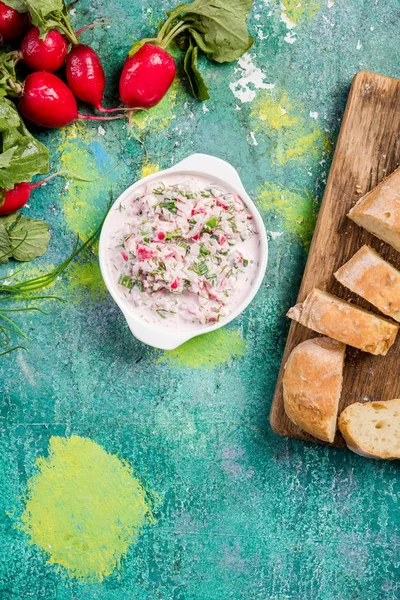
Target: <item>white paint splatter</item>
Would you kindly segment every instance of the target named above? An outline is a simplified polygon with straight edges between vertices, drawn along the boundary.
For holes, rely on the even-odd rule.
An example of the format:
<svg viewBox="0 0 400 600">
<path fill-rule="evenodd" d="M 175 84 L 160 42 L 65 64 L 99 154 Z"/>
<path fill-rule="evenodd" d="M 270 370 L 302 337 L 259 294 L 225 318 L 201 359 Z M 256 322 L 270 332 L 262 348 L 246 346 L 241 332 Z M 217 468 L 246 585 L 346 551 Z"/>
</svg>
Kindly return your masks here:
<svg viewBox="0 0 400 600">
<path fill-rule="evenodd" d="M 247 138 L 249 141 L 250 145 L 257 146 L 258 144 L 258 143 L 255 137 L 254 132 L 251 131 L 248 135 Z"/>
<path fill-rule="evenodd" d="M 356 49 L 359 50 L 362 48 L 362 45 L 359 39 L 357 43 Z"/>
<path fill-rule="evenodd" d="M 76 14 L 76 8 L 72 8 L 69 12 L 70 16 L 75 16 Z"/>
<path fill-rule="evenodd" d="M 267 83 L 265 81 L 266 75 L 253 62 L 252 57 L 248 52 L 238 60 L 238 66 L 234 71 L 240 73 L 239 79 L 229 84 L 231 90 L 235 97 L 243 103 L 245 103 L 253 101 L 256 95 L 256 91 L 259 89 L 271 89 L 275 87 L 275 84 Z"/>
<path fill-rule="evenodd" d="M 98 128 L 98 133 L 100 136 L 104 136 L 106 132 L 104 128 L 100 125 Z"/>
<path fill-rule="evenodd" d="M 333 7 L 335 2 L 333 1 L 335 0 L 328 0 L 327 5 L 329 9 Z"/>
<path fill-rule="evenodd" d="M 203 103 L 202 106 L 203 113 L 205 113 L 209 112 L 209 110 L 207 106 L 205 106 L 207 105 Z"/>
<path fill-rule="evenodd" d="M 275 239 L 283 235 L 283 232 L 270 231 L 268 232 L 271 238 L 271 239 Z"/>
<path fill-rule="evenodd" d="M 281 22 L 285 23 L 287 29 L 290 30 L 296 27 L 296 24 L 292 22 L 288 16 L 285 11 L 287 9 L 286 8 L 282 2 L 281 4 L 281 12 L 280 19 L 281 17 Z"/>
<path fill-rule="evenodd" d="M 36 382 L 32 373 L 29 367 L 26 362 L 22 352 L 19 352 L 17 358 L 20 365 L 22 371 L 31 386 L 35 386 Z"/>
<path fill-rule="evenodd" d="M 285 36 L 284 41 L 290 44 L 292 44 L 296 42 L 297 40 L 296 35 L 294 32 L 288 31 L 287 35 Z"/>
<path fill-rule="evenodd" d="M 310 111 L 310 117 L 316 120 L 318 117 L 318 112 L 314 112 Z"/>
</svg>

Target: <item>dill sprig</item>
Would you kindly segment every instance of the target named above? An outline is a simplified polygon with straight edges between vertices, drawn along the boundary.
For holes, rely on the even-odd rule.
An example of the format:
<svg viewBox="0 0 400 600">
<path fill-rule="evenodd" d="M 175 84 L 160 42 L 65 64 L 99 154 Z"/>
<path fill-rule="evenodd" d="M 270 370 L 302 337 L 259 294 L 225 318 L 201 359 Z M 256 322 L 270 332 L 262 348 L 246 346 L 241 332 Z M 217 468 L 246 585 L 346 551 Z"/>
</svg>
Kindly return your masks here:
<svg viewBox="0 0 400 600">
<path fill-rule="evenodd" d="M 67 268 L 72 261 L 87 248 L 91 245 L 98 236 L 108 212 L 108 209 L 98 228 L 84 243 L 81 244 L 78 237 L 71 255 L 55 268 L 45 274 L 14 283 L 7 283 L 12 279 L 21 271 L 19 270 L 14 273 L 0 279 L 0 302 L 7 301 L 19 301 L 24 303 L 24 306 L 10 307 L 3 307 L 0 303 L 0 357 L 10 353 L 18 349 L 27 350 L 26 346 L 18 344 L 13 346 L 13 337 L 16 336 L 25 341 L 30 341 L 28 337 L 11 316 L 14 313 L 35 311 L 44 314 L 48 314 L 37 306 L 29 303 L 46 300 L 53 300 L 64 301 L 56 295 L 38 295 L 37 293 L 52 284 Z"/>
</svg>

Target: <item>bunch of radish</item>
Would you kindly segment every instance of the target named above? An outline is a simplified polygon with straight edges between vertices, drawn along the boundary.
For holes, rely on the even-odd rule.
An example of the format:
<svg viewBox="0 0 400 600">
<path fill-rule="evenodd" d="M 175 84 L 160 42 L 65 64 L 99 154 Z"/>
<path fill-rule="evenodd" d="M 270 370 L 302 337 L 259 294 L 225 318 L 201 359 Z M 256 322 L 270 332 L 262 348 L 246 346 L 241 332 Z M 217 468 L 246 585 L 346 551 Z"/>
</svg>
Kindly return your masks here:
<svg viewBox="0 0 400 600">
<path fill-rule="evenodd" d="M 11 7 L 0 1 L 0 42 L 19 44 L 18 50 L 8 53 L 6 58 L 11 57 L 15 65 L 21 61 L 32 71 L 22 83 L 13 80 L 9 89 L 13 90 L 12 96 L 17 98 L 17 107 L 22 116 L 37 125 L 49 128 L 58 128 L 69 124 L 76 119 L 105 120 L 121 118 L 125 113 L 108 117 L 93 115 L 85 115 L 78 112 L 77 99 L 92 105 L 100 112 L 113 112 L 121 109 L 103 109 L 102 104 L 105 86 L 105 75 L 100 59 L 95 51 L 87 45 L 79 43 L 78 37 L 83 31 L 93 26 L 87 26 L 74 33 L 71 26 L 64 27 L 60 22 L 60 29 L 55 27 L 50 29 L 44 34 L 39 27 L 32 24 L 28 13 L 20 13 Z M 47 179 L 34 183 L 23 182 L 16 183 L 12 189 L 0 190 L 0 215 L 10 214 L 22 208 L 29 199 L 32 190 L 46 182 Z M 64 66 L 67 83 L 55 74 Z"/>
<path fill-rule="evenodd" d="M 60 29 L 55 27 L 43 33 L 37 26 L 29 26 L 29 17 L 27 12 L 22 14 L 0 1 L 0 34 L 4 41 L 16 41 L 22 37 L 18 52 L 14 53 L 16 63 L 22 61 L 32 72 L 21 85 L 15 84 L 20 93 L 18 107 L 21 114 L 30 121 L 37 125 L 49 128 L 58 128 L 69 124 L 76 119 L 103 120 L 121 118 L 123 113 L 110 117 L 85 115 L 78 112 L 77 99 L 92 105 L 100 112 L 113 112 L 120 109 L 103 109 L 102 104 L 105 86 L 105 74 L 99 57 L 93 49 L 86 45 L 79 43 L 78 36 L 85 30 L 93 26 L 87 26 L 74 33 L 71 27 L 64 27 L 60 21 Z M 65 65 L 66 84 L 61 78 L 54 74 Z M 29 0 L 33 6 L 35 0 Z"/>
<path fill-rule="evenodd" d="M 122 70 L 119 88 L 121 100 L 127 107 L 105 109 L 102 105 L 105 86 L 105 74 L 100 58 L 90 46 L 79 43 L 78 38 L 81 33 L 94 25 L 87 26 L 74 33 L 67 15 L 67 9 L 60 13 L 59 20 L 54 22 L 55 7 L 61 0 L 46 0 L 47 10 L 51 11 L 51 27 L 46 22 L 38 21 L 37 14 L 43 0 L 23 0 L 32 16 L 33 26 L 29 27 L 29 13 L 20 14 L 6 3 L 13 4 L 13 0 L 0 1 L 0 34 L 4 40 L 15 41 L 22 36 L 15 58 L 15 62 L 22 61 L 32 72 L 22 84 L 13 85 L 14 97 L 16 88 L 20 91 L 19 110 L 23 116 L 37 125 L 50 128 L 62 127 L 79 118 L 99 120 L 121 118 L 125 111 L 150 108 L 159 102 L 167 92 L 175 77 L 176 67 L 174 59 L 165 49 L 179 32 L 174 28 L 170 31 L 168 19 L 157 37 L 137 42 L 129 53 Z M 93 106 L 97 111 L 108 113 L 121 111 L 115 116 L 111 117 L 84 115 L 78 112 L 76 98 Z M 65 82 L 55 74 L 65 65 Z"/>
<path fill-rule="evenodd" d="M 119 85 L 120 98 L 126 107 L 106 108 L 102 107 L 105 85 L 105 75 L 99 56 L 92 48 L 78 42 L 79 34 L 95 25 L 89 25 L 74 33 L 70 23 L 64 0 L 18 0 L 18 6 L 24 6 L 26 11 L 21 14 L 12 7 L 16 0 L 0 1 L 0 42 L 15 42 L 21 39 L 18 51 L 11 52 L 0 60 L 1 92 L 17 99 L 18 109 L 23 116 L 34 124 L 49 128 L 63 127 L 77 119 L 106 120 L 125 117 L 126 111 L 151 108 L 165 96 L 176 75 L 175 61 L 167 49 L 174 40 L 179 48 L 185 51 L 184 68 L 193 95 L 201 101 L 209 98 L 207 86 L 198 68 L 198 55 L 202 51 L 208 59 L 219 63 L 235 61 L 253 45 L 253 39 L 248 33 L 246 22 L 253 0 L 227 0 L 223 3 L 212 0 L 197 0 L 179 5 L 168 13 L 167 19 L 160 26 L 157 36 L 136 42 L 129 52 L 121 73 Z M 32 189 L 41 184 L 16 183 L 13 190 L 3 190 L 3 205 L 0 198 L 0 215 L 16 210 L 25 204 Z M 86 115 L 78 112 L 77 99 L 92 105 L 97 111 L 105 113 L 119 112 L 113 116 Z M 21 84 L 15 80 L 15 64 L 20 60 L 32 71 Z M 55 74 L 64 66 L 66 83 Z"/>
</svg>

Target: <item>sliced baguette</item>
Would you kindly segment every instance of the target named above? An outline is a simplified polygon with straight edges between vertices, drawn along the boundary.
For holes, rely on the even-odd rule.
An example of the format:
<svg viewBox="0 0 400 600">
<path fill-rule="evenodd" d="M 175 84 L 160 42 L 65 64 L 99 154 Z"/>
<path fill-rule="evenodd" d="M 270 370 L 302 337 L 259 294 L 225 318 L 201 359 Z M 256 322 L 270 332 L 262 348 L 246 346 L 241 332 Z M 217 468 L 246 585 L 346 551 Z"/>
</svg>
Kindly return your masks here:
<svg viewBox="0 0 400 600">
<path fill-rule="evenodd" d="M 375 355 L 385 355 L 396 339 L 399 327 L 393 323 L 348 303 L 324 291 L 314 289 L 307 297 L 304 302 L 296 305 L 288 311 L 287 316 L 308 328 L 346 344 Z"/>
<path fill-rule="evenodd" d="M 363 456 L 382 459 L 400 459 L 400 398 L 387 401 L 360 403 L 355 403 L 347 407 L 340 415 L 338 425 L 349 449 Z"/>
<path fill-rule="evenodd" d="M 377 308 L 384 314 L 400 322 L 400 272 L 391 265 L 382 259 L 380 255 L 373 249 L 369 246 L 365 245 L 346 263 L 334 274 L 335 278 L 343 285 L 369 302 Z"/>
<path fill-rule="evenodd" d="M 285 411 L 290 419 L 303 430 L 320 439 L 329 442 L 333 442 L 336 431 L 338 406 L 341 392 L 345 350 L 345 345 L 329 338 L 323 337 L 306 340 L 298 345 L 291 353 L 285 366 L 283 381 L 283 394 Z"/>
<path fill-rule="evenodd" d="M 348 212 L 348 217 L 365 229 L 380 239 L 386 242 L 398 251 L 400 251 L 400 167 L 376 187 L 360 199 L 354 207 Z"/>
</svg>

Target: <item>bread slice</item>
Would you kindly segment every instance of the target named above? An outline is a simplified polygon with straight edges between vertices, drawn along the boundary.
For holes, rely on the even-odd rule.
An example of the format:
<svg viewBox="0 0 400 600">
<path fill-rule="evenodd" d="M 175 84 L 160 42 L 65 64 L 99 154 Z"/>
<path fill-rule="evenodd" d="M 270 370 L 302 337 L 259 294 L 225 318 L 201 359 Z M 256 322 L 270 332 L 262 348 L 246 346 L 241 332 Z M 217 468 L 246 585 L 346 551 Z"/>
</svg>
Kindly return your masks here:
<svg viewBox="0 0 400 600">
<path fill-rule="evenodd" d="M 398 251 L 400 251 L 400 168 L 399 168 L 372 190 L 360 199 L 348 214 L 349 218 L 368 231 L 389 244 Z"/>
<path fill-rule="evenodd" d="M 349 449 L 363 456 L 384 459 L 400 459 L 400 398 L 386 401 L 362 403 L 355 403 L 347 407 L 340 415 L 338 425 Z"/>
<path fill-rule="evenodd" d="M 339 342 L 326 337 L 320 337 L 307 340 L 299 344 L 291 353 L 285 366 L 283 378 L 283 394 L 285 411 L 289 418 L 303 430 L 320 439 L 329 442 L 333 442 L 336 431 L 338 406 L 341 392 L 345 350 L 346 346 Z"/>
<path fill-rule="evenodd" d="M 376 307 L 384 314 L 400 322 L 400 272 L 391 265 L 382 259 L 380 255 L 373 249 L 369 246 L 365 245 L 345 264 L 334 274 L 335 278 L 343 285 L 369 302 Z"/>
<path fill-rule="evenodd" d="M 307 297 L 304 302 L 295 306 L 288 311 L 287 316 L 308 328 L 346 344 L 375 355 L 385 355 L 396 339 L 399 327 L 393 323 L 357 307 L 321 290 L 314 289 Z"/>
</svg>

